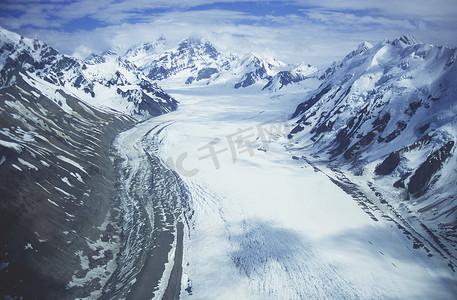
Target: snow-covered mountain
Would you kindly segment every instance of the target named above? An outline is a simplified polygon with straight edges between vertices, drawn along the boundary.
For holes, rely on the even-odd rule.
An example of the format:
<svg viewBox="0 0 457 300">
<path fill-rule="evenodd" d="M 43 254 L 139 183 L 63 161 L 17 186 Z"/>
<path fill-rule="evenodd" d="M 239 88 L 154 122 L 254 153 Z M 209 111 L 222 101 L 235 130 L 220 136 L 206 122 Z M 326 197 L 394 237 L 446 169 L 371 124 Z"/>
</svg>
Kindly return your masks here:
<svg viewBox="0 0 457 300">
<path fill-rule="evenodd" d="M 152 80 L 163 80 L 174 76 L 178 76 L 186 81 L 184 82 L 189 84 L 195 81 L 198 82 L 212 77 L 212 76 L 230 68 L 232 61 L 237 57 L 233 56 L 224 56 L 218 52 L 210 42 L 189 38 L 180 42 L 176 48 L 171 49 L 161 52 L 161 46 L 165 43 L 166 39 L 160 39 L 154 43 L 143 44 L 137 47 L 128 50 L 124 57 L 135 64 Z"/>
<path fill-rule="evenodd" d="M 270 80 L 275 73 L 275 70 L 279 69 L 286 66 L 286 64 L 275 59 L 263 59 L 256 55 L 251 53 L 245 57 L 240 60 L 232 69 L 232 74 L 237 75 L 242 75 L 241 79 L 233 86 L 237 89 L 240 88 L 244 88 L 254 84 L 258 82 L 262 83 L 262 81 Z"/>
<path fill-rule="evenodd" d="M 152 81 L 145 76 L 130 63 L 123 60 L 111 52 L 107 52 L 100 56 L 95 57 L 85 62 L 62 54 L 40 41 L 22 37 L 13 33 L 0 28 L 0 86 L 5 87 L 11 84 L 12 71 L 21 70 L 21 74 L 27 74 L 28 79 L 40 82 L 49 93 L 54 93 L 58 90 L 63 90 L 94 106 L 133 115 L 154 116 L 176 109 L 177 102 L 168 95 Z"/>
<path fill-rule="evenodd" d="M 231 85 L 237 89 L 258 84 L 261 88 L 271 91 L 276 91 L 287 85 L 300 82 L 308 78 L 317 76 L 317 69 L 309 65 L 292 66 L 271 58 L 265 58 L 252 53 L 244 56 L 233 54 L 221 54 L 209 41 L 190 38 L 181 41 L 177 47 L 165 51 L 167 43 L 165 37 L 154 42 L 140 45 L 127 51 L 123 58 L 133 63 L 151 79 L 159 82 L 167 80 L 177 84 L 220 84 Z"/>
<path fill-rule="evenodd" d="M 144 68 L 149 61 L 153 61 L 159 53 L 166 51 L 168 46 L 168 40 L 163 36 L 155 41 L 144 43 L 138 46 L 129 49 L 124 53 L 123 57 L 127 60 L 135 64 L 140 68 Z"/>
<path fill-rule="evenodd" d="M 456 63 L 457 49 L 418 43 L 414 38 L 404 36 L 391 42 L 386 40 L 374 46 L 364 43 L 338 63 L 334 63 L 320 75 L 322 82 L 316 91 L 297 107 L 292 116 L 295 123 L 290 136 L 298 148 L 302 147 L 317 160 L 326 161 L 335 166 L 348 166 L 354 174 L 364 178 L 388 195 L 391 203 L 406 216 L 417 216 L 424 226 L 440 233 L 440 239 L 454 256 L 457 248 L 455 229 L 457 225 L 457 191 L 455 170 L 457 166 L 455 143 L 457 139 L 457 69 Z"/>
<path fill-rule="evenodd" d="M 281 90 L 285 86 L 296 83 L 299 83 L 308 79 L 316 78 L 318 74 L 318 69 L 308 64 L 301 64 L 291 69 L 287 70 L 278 71 L 277 73 L 270 77 L 268 83 L 262 88 L 268 90 L 272 92 Z"/>
<path fill-rule="evenodd" d="M 177 102 L 146 77 L 131 64 L 124 61 L 111 52 L 84 62 L 62 54 L 42 42 L 21 37 L 0 28 L 0 229 L 0 296 L 7 298 L 56 299 L 89 297 L 94 290 L 86 288 L 95 281 L 102 287 L 112 275 L 120 245 L 122 231 L 115 183 L 117 178 L 111 148 L 114 137 L 120 132 L 132 126 L 140 119 L 164 113 L 176 109 Z"/>
<path fill-rule="evenodd" d="M 27 39 L 0 28 L 0 298 L 81 299 L 221 298 L 257 299 L 398 298 L 415 299 L 419 297 L 453 299 L 457 264 L 457 200 L 455 143 L 457 136 L 455 97 L 457 90 L 456 49 L 417 43 L 411 36 L 372 45 L 365 43 L 323 72 L 307 64 L 295 66 L 251 53 L 244 56 L 220 53 L 208 40 L 187 39 L 174 46 L 164 38 L 132 48 L 125 53 L 115 49 L 80 60 L 62 54 L 39 41 Z M 178 103 L 154 82 L 173 90 L 173 95 L 183 103 L 179 110 L 167 115 Z M 295 111 L 289 124 L 284 116 Z M 306 96 L 307 88 L 320 86 Z"/>
</svg>

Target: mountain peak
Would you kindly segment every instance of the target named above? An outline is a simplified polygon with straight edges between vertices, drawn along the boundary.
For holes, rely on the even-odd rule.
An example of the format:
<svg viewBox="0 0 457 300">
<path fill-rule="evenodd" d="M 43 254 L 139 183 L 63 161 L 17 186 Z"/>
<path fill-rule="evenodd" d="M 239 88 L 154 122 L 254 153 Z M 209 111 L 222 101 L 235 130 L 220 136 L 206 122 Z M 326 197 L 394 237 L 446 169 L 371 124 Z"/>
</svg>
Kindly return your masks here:
<svg viewBox="0 0 457 300">
<path fill-rule="evenodd" d="M 205 41 L 202 39 L 195 37 L 189 37 L 184 39 L 178 44 L 183 45 L 187 45 L 187 44 L 191 45 L 195 45 L 204 44 Z"/>
<path fill-rule="evenodd" d="M 183 47 L 197 47 L 197 48 L 209 46 L 214 48 L 213 44 L 207 40 L 194 37 L 188 37 L 180 42 L 178 46 L 178 48 Z"/>
<path fill-rule="evenodd" d="M 419 42 L 414 36 L 408 35 L 403 35 L 399 38 L 394 40 L 391 44 L 394 45 L 400 45 L 409 46 L 419 44 Z"/>
<path fill-rule="evenodd" d="M 364 54 L 373 47 L 373 45 L 366 41 L 364 41 L 354 50 L 347 55 L 339 62 L 334 62 L 320 77 L 320 79 L 328 78 L 330 76 L 335 73 L 336 69 L 340 68 L 349 61 L 353 59 L 355 57 L 361 56 Z"/>
<path fill-rule="evenodd" d="M 105 51 L 100 55 L 103 56 L 119 56 L 119 54 L 118 50 L 114 49 L 110 49 L 110 50 Z"/>
<path fill-rule="evenodd" d="M 123 56 L 125 58 L 135 63 L 142 60 L 145 61 L 149 60 L 153 60 L 158 53 L 166 46 L 167 42 L 166 38 L 162 34 L 157 40 L 150 42 L 143 43 L 135 46 L 127 50 Z"/>
<path fill-rule="evenodd" d="M 13 32 L 7 30 L 2 27 L 0 27 L 0 42 L 16 42 L 20 41 L 23 37 Z"/>
<path fill-rule="evenodd" d="M 242 59 L 242 64 L 248 64 L 253 63 L 258 65 L 263 63 L 268 65 L 271 67 L 282 67 L 287 65 L 285 63 L 274 58 L 269 57 L 258 54 L 254 52 L 250 52 L 250 53 L 246 55 L 244 59 Z"/>
<path fill-rule="evenodd" d="M 194 37 L 189 37 L 187 38 L 180 41 L 182 42 L 179 42 L 178 48 L 188 48 L 190 47 L 195 48 L 199 48 L 203 47 L 207 45 L 213 47 L 211 43 L 208 41 L 207 40 Z"/>
<path fill-rule="evenodd" d="M 366 41 L 364 41 L 364 42 L 360 44 L 356 50 L 356 52 L 361 53 L 366 51 L 372 48 L 373 46 L 373 45 Z"/>
<path fill-rule="evenodd" d="M 14 32 L 8 30 L 3 28 L 4 27 L 0 27 L 0 47 L 4 44 L 15 44 L 17 48 L 18 47 L 24 47 L 29 48 L 35 50 L 46 47 L 48 46 L 43 42 L 36 39 L 27 38 Z"/>
<path fill-rule="evenodd" d="M 364 53 L 373 47 L 373 45 L 368 42 L 365 41 L 360 44 L 359 45 L 356 50 L 352 51 L 348 56 L 347 54 L 347 59 L 360 55 Z"/>
<path fill-rule="evenodd" d="M 190 37 L 185 39 L 180 42 L 177 50 L 180 52 L 192 52 L 196 51 L 208 55 L 214 59 L 219 55 L 219 53 L 216 49 L 210 42 L 203 39 L 193 38 L 195 37 Z"/>
</svg>

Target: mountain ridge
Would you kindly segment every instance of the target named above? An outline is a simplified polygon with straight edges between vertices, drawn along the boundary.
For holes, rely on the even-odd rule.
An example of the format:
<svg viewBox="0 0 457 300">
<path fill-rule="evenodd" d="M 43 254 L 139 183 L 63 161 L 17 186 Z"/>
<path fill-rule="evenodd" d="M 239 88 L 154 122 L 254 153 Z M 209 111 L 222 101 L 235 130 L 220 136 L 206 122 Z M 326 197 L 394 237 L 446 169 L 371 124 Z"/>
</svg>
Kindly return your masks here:
<svg viewBox="0 0 457 300">
<path fill-rule="evenodd" d="M 50 84 L 49 88 L 65 90 L 69 93 L 92 105 L 133 115 L 146 117 L 158 115 L 176 109 L 177 102 L 164 92 L 158 85 L 147 78 L 139 71 L 135 69 L 134 65 L 121 59 L 117 59 L 113 53 L 107 52 L 102 56 L 96 56 L 86 63 L 69 56 L 64 55 L 41 41 L 28 39 L 2 29 L 2 38 L 0 52 L 1 81 L 0 86 L 4 87 L 8 83 L 4 80 L 12 70 L 20 69 L 46 81 Z M 114 82 L 118 79 L 121 72 L 127 79 L 115 86 Z M 97 101 L 93 101 L 97 93 Z"/>
<path fill-rule="evenodd" d="M 453 232 L 457 225 L 457 200 L 454 196 L 457 192 L 454 182 L 455 178 L 451 170 L 457 166 L 455 144 L 457 140 L 457 108 L 455 101 L 457 70 L 455 63 L 457 49 L 418 43 L 414 38 L 403 36 L 391 42 L 386 40 L 370 48 L 363 45 L 326 70 L 321 78 L 322 82 L 319 88 L 297 107 L 292 115 L 293 125 L 290 137 L 297 147 L 304 147 L 309 155 L 317 160 L 339 165 L 367 182 L 375 183 L 378 188 L 391 195 L 389 201 L 406 215 L 414 215 L 426 226 L 439 233 L 440 239 L 455 259 L 457 250 L 457 237 Z"/>
<path fill-rule="evenodd" d="M 184 83 L 189 85 L 202 84 L 206 85 L 217 84 L 231 85 L 236 89 L 249 87 L 257 84 L 261 85 L 261 89 L 271 91 L 277 91 L 290 84 L 294 84 L 316 76 L 317 68 L 303 64 L 295 66 L 289 65 L 272 58 L 263 57 L 254 53 L 249 53 L 243 56 L 231 53 L 221 54 L 210 41 L 203 39 L 187 38 L 178 43 L 176 47 L 166 50 L 158 51 L 156 45 L 165 45 L 165 39 L 151 43 L 145 43 L 129 49 L 123 57 L 133 62 L 151 79 L 159 82 L 169 80 L 176 80 L 176 84 Z"/>
</svg>

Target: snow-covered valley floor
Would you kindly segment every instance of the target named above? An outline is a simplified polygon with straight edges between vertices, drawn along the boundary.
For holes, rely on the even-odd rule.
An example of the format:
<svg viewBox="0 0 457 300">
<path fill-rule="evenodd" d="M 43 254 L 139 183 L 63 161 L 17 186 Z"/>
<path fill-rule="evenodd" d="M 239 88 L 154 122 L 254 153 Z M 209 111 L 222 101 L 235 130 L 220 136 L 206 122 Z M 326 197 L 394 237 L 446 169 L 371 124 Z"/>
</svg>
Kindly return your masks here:
<svg viewBox="0 0 457 300">
<path fill-rule="evenodd" d="M 161 158 L 163 163 L 180 175 L 190 194 L 189 210 L 185 212 L 189 226 L 184 229 L 183 272 L 181 283 L 181 298 L 200 299 L 445 299 L 455 299 L 457 292 L 454 276 L 444 262 L 436 255 L 430 258 L 423 249 L 413 249 L 411 241 L 395 223 L 388 221 L 375 211 L 370 215 L 348 194 L 330 180 L 323 172 L 319 172 L 304 160 L 291 158 L 307 154 L 287 151 L 287 118 L 303 97 L 303 92 L 286 96 L 259 93 L 256 87 L 240 91 L 225 87 L 177 87 L 164 83 L 165 90 L 181 102 L 177 111 L 144 122 L 127 132 L 124 137 L 143 139 L 155 128 L 161 129 L 154 132 L 154 147 L 144 147 L 143 151 L 148 151 Z M 175 251 L 170 250 L 169 260 L 173 261 Z M 124 151 L 137 151 L 135 147 Z"/>
</svg>

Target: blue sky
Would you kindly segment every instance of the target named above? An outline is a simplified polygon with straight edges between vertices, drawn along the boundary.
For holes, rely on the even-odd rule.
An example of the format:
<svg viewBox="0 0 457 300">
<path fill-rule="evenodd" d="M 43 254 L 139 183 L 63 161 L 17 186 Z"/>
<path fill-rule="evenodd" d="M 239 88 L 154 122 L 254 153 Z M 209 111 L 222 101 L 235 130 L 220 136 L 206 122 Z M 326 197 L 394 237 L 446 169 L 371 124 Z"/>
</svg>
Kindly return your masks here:
<svg viewBox="0 0 457 300">
<path fill-rule="evenodd" d="M 410 34 L 424 42 L 457 47 L 457 0 L 399 0 L 370 1 L 348 0 L 244 1 L 223 1 L 200 0 L 189 1 L 175 0 L 82 0 L 78 1 L 56 0 L 49 1 L 31 0 L 2 0 L 0 11 L 0 26 L 24 35 L 41 39 L 64 53 L 81 57 L 93 52 L 98 53 L 113 47 L 123 50 L 136 44 L 153 40 L 162 35 L 172 41 L 192 36 L 208 38 L 222 51 L 251 52 L 272 56 L 291 63 L 303 62 L 323 66 L 341 57 L 365 40 L 373 43 L 396 38 L 403 34 Z"/>
</svg>

